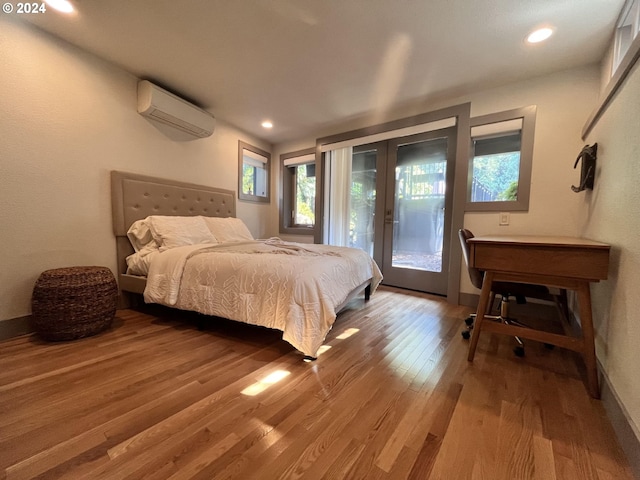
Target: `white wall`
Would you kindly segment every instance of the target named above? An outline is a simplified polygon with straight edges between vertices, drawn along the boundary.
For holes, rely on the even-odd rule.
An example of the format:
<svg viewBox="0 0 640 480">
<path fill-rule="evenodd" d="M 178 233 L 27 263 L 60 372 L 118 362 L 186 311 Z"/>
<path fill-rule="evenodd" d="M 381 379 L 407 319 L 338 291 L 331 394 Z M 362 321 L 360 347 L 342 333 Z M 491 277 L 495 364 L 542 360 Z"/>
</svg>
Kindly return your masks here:
<svg viewBox="0 0 640 480">
<path fill-rule="evenodd" d="M 589 144 L 598 142 L 598 155 L 594 190 L 580 196 L 579 234 L 612 244 L 609 280 L 592 286 L 597 356 L 615 392 L 632 421 L 636 436 L 640 441 L 640 375 L 638 368 L 638 352 L 640 336 L 640 62 L 636 62 L 635 67 L 612 102 L 587 138 Z"/>
<path fill-rule="evenodd" d="M 238 130 L 219 119 L 214 136 L 190 141 L 176 141 L 166 135 L 149 121 L 136 113 L 136 78 L 111 64 L 17 21 L 7 19 L 0 15 L 0 117 L 2 124 L 0 133 L 0 321 L 28 315 L 34 282 L 44 269 L 74 265 L 104 265 L 116 271 L 115 240 L 112 232 L 109 175 L 110 170 L 122 170 L 223 188 L 237 191 L 237 143 L 239 139 L 271 151 L 271 146 Z M 264 236 L 272 220 L 269 205 L 238 202 L 238 216 L 246 222 L 255 236 Z"/>
</svg>

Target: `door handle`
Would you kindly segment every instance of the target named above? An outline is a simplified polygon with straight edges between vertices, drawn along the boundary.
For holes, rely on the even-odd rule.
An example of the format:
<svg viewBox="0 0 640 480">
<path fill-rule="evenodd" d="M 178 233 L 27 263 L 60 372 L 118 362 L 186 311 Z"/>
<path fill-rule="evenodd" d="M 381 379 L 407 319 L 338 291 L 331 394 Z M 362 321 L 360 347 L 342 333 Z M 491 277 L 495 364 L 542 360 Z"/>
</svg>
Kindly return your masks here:
<svg viewBox="0 0 640 480">
<path fill-rule="evenodd" d="M 394 221 L 393 217 L 393 213 L 390 209 L 385 212 L 385 223 L 388 224 L 397 223 L 397 221 Z"/>
</svg>

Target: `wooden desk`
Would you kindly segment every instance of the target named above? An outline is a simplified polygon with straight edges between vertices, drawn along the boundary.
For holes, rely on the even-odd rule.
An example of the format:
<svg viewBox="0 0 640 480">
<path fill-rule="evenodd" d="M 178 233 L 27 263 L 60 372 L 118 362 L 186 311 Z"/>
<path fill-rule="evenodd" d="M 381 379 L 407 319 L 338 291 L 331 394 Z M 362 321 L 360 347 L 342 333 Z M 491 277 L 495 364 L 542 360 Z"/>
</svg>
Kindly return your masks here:
<svg viewBox="0 0 640 480">
<path fill-rule="evenodd" d="M 573 350 L 582 355 L 586 366 L 588 391 L 595 399 L 600 396 L 595 352 L 590 290 L 590 282 L 607 279 L 610 245 L 579 238 L 543 236 L 484 236 L 469 239 L 471 265 L 485 272 L 475 324 L 472 334 L 468 356 L 469 362 L 473 360 L 481 330 L 535 340 Z M 504 281 L 537 284 L 573 290 L 577 292 L 582 332 L 582 337 L 575 337 L 483 320 L 490 299 L 491 287 L 494 281 Z"/>
</svg>

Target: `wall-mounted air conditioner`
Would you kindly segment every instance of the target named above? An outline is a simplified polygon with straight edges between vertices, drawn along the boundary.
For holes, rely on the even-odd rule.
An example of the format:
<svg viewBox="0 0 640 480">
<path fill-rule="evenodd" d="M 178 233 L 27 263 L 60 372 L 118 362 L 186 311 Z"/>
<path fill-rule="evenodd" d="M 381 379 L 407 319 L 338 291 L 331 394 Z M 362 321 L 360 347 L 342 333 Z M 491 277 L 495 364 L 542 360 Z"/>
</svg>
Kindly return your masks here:
<svg viewBox="0 0 640 480">
<path fill-rule="evenodd" d="M 146 80 L 138 82 L 138 112 L 142 115 L 171 126 L 180 130 L 201 138 L 209 136 L 213 133 L 215 126 L 215 117 L 210 113 L 163 89 Z"/>
</svg>

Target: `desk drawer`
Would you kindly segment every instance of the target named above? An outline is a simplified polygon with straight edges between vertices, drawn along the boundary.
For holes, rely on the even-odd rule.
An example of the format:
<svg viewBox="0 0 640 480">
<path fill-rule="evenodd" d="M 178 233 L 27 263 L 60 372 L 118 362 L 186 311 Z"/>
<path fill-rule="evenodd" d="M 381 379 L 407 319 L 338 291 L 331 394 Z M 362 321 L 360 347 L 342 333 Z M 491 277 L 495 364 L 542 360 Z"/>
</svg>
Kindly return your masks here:
<svg viewBox="0 0 640 480">
<path fill-rule="evenodd" d="M 484 270 L 566 277 L 579 279 L 600 280 L 607 278 L 609 259 L 609 248 L 593 248 L 581 246 L 557 246 L 505 244 L 480 243 L 471 243 L 471 266 Z"/>
</svg>

